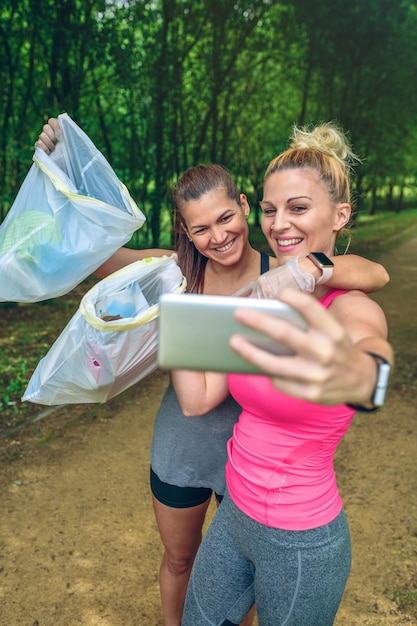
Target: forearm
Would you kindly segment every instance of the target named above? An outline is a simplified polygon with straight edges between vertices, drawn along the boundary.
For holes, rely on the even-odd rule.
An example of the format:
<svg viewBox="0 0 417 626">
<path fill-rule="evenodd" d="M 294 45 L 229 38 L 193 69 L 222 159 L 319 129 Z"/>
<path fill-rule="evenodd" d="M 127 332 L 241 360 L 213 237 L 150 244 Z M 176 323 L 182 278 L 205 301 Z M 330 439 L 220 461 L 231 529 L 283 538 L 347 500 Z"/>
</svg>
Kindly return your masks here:
<svg viewBox="0 0 417 626">
<path fill-rule="evenodd" d="M 164 249 L 149 249 L 139 250 L 122 247 L 114 253 L 111 257 L 95 270 L 94 275 L 101 279 L 122 268 L 134 262 L 150 257 L 160 257 L 166 255 L 171 255 L 172 251 Z"/>
<path fill-rule="evenodd" d="M 373 354 L 380 356 L 385 360 L 392 366 L 394 362 L 394 355 L 392 347 L 387 340 L 379 337 L 370 337 L 362 340 L 356 344 L 357 349 L 363 352 Z"/>
<path fill-rule="evenodd" d="M 378 291 L 384 287 L 389 281 L 389 275 L 383 266 L 366 258 L 356 255 L 351 254 L 332 257 L 334 265 L 334 272 L 331 281 L 329 281 L 329 286 L 347 289 L 357 289 L 369 293 Z"/>
<path fill-rule="evenodd" d="M 392 349 L 386 340 L 373 338 L 365 339 L 356 345 L 356 354 L 352 365 L 354 369 L 355 377 L 354 381 L 349 390 L 347 390 L 344 402 L 353 407 L 359 410 L 373 410 L 382 403 L 385 394 L 385 390 L 389 375 L 389 368 L 386 372 L 386 363 L 392 367 L 394 359 Z"/>
<path fill-rule="evenodd" d="M 171 373 L 171 378 L 181 409 L 186 417 L 202 416 L 226 399 L 228 395 L 228 389 L 226 375 L 212 372 L 204 372 L 184 370 L 173 370 Z"/>
<path fill-rule="evenodd" d="M 348 290 L 357 289 L 369 293 L 377 291 L 383 288 L 389 281 L 389 275 L 383 266 L 378 263 L 369 260 L 357 255 L 350 254 L 331 257 L 334 267 L 333 275 L 326 283 L 327 287 L 346 289 Z M 320 278 L 321 271 L 311 260 L 306 257 L 300 257 L 299 262 L 300 268 L 304 271 L 310 273 L 316 281 Z"/>
</svg>

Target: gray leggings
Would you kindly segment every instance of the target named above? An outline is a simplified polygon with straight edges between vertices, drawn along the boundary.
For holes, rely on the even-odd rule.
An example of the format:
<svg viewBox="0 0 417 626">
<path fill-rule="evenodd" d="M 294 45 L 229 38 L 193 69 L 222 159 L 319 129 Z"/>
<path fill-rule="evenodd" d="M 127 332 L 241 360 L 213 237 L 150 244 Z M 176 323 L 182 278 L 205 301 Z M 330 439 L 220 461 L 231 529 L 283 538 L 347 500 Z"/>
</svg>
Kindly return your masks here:
<svg viewBox="0 0 417 626">
<path fill-rule="evenodd" d="M 304 531 L 286 531 L 268 527 L 253 520 L 240 511 L 226 494 L 199 549 L 188 588 L 182 626 L 217 626 L 239 624 L 252 605 L 256 603 L 259 626 L 332 626 L 339 606 L 350 570 L 351 558 L 350 536 L 344 511 L 332 522 L 316 529 Z"/>
</svg>

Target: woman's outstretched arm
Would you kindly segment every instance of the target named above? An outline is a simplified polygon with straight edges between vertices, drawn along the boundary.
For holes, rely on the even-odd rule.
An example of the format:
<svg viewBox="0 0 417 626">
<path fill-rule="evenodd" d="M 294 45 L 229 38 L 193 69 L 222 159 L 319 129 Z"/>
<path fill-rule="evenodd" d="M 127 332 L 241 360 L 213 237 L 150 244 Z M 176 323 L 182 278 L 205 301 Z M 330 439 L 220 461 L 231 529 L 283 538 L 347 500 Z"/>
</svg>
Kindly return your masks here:
<svg viewBox="0 0 417 626">
<path fill-rule="evenodd" d="M 355 289 L 370 293 L 381 290 L 389 281 L 389 276 L 384 267 L 380 264 L 354 254 L 331 256 L 331 260 L 334 264 L 334 269 L 332 277 L 326 282 L 326 286 L 334 288 L 346 289 L 350 290 Z M 308 257 L 299 257 L 299 265 L 302 270 L 306 272 L 311 273 L 316 280 L 320 279 L 321 271 Z"/>
<path fill-rule="evenodd" d="M 119 249 L 107 260 L 98 268 L 94 272 L 95 276 L 101 279 L 129 264 L 150 257 L 172 256 L 173 252 L 172 250 L 164 249 L 146 249 L 138 250 L 123 247 Z"/>
</svg>

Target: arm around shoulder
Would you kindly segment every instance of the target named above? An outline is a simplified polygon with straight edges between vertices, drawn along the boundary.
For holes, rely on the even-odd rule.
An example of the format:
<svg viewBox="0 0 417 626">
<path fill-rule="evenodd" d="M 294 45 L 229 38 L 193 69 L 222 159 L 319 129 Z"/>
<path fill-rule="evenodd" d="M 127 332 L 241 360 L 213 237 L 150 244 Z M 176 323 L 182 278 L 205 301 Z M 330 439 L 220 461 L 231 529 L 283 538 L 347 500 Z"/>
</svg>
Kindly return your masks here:
<svg viewBox="0 0 417 626">
<path fill-rule="evenodd" d="M 380 264 L 360 256 L 353 254 L 349 254 L 332 257 L 334 265 L 334 270 L 332 278 L 328 281 L 327 286 L 348 289 L 355 289 L 370 293 L 381 290 L 389 281 L 389 275 L 385 268 Z"/>
<path fill-rule="evenodd" d="M 380 264 L 369 260 L 357 255 L 350 254 L 331 257 L 334 266 L 331 277 L 326 282 L 326 286 L 334 288 L 345 289 L 351 290 L 356 289 L 368 293 L 379 291 L 389 282 L 389 276 L 384 267 Z M 316 282 L 320 279 L 322 273 L 318 266 L 308 257 L 299 257 L 299 266 L 302 271 L 312 275 Z"/>
</svg>

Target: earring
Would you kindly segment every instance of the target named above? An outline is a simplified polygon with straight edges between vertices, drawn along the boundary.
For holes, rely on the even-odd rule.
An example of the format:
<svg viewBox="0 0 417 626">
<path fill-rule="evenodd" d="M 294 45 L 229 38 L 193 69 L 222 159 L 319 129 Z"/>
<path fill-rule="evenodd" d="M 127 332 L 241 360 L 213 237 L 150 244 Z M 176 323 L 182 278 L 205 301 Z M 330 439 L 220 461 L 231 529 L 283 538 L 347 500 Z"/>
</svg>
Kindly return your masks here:
<svg viewBox="0 0 417 626">
<path fill-rule="evenodd" d="M 192 242 L 193 241 L 191 237 L 188 237 L 189 242 Z"/>
</svg>

